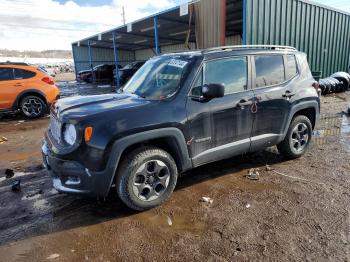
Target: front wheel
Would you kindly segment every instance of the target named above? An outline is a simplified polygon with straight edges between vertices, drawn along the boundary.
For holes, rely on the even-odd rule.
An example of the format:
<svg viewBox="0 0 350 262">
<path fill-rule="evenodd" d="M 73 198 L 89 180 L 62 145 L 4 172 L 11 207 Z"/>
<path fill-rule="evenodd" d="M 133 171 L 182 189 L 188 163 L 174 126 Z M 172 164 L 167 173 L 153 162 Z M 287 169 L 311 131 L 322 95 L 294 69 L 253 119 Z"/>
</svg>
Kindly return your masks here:
<svg viewBox="0 0 350 262">
<path fill-rule="evenodd" d="M 294 159 L 302 156 L 306 151 L 308 147 L 311 140 L 312 132 L 312 126 L 310 121 L 307 117 L 303 115 L 299 115 L 294 118 L 293 119 L 290 125 L 286 136 L 284 140 L 277 146 L 280 153 L 288 159 Z"/>
<path fill-rule="evenodd" d="M 143 147 L 128 154 L 120 164 L 116 177 L 116 189 L 120 198 L 126 205 L 132 209 L 140 211 L 152 208 L 161 204 L 169 198 L 176 185 L 178 173 L 176 164 L 173 158 L 165 151 L 161 149 L 153 147 Z"/>
</svg>

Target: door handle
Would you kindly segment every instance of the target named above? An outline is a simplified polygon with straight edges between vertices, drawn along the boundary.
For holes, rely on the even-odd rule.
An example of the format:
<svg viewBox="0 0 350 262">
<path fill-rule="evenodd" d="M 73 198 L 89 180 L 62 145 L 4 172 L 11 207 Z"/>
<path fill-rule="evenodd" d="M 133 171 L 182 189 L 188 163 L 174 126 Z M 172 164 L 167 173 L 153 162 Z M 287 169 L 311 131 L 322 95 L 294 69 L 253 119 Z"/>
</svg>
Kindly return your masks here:
<svg viewBox="0 0 350 262">
<path fill-rule="evenodd" d="M 252 105 L 253 103 L 253 101 L 248 101 L 244 99 L 242 99 L 238 104 L 237 102 L 237 107 L 240 107 L 241 108 L 245 106 Z"/>
<path fill-rule="evenodd" d="M 21 85 L 23 84 L 17 83 L 13 86 L 18 87 L 23 86 Z"/>
<path fill-rule="evenodd" d="M 285 98 L 290 98 L 294 96 L 296 94 L 291 92 L 291 91 L 288 90 L 285 92 L 286 93 L 281 96 Z"/>
</svg>

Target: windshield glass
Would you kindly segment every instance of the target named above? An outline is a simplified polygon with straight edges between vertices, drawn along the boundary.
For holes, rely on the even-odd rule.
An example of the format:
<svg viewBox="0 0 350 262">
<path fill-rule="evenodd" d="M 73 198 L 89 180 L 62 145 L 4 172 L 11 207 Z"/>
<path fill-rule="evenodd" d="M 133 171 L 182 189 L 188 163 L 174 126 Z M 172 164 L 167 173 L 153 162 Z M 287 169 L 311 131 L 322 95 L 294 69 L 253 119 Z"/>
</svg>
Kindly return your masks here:
<svg viewBox="0 0 350 262">
<path fill-rule="evenodd" d="M 124 87 L 123 91 L 136 94 L 142 97 L 150 99 L 163 99 L 171 95 L 176 92 L 189 69 L 194 59 L 190 56 L 162 56 L 160 57 L 156 57 L 149 60 L 139 69 Z"/>
</svg>

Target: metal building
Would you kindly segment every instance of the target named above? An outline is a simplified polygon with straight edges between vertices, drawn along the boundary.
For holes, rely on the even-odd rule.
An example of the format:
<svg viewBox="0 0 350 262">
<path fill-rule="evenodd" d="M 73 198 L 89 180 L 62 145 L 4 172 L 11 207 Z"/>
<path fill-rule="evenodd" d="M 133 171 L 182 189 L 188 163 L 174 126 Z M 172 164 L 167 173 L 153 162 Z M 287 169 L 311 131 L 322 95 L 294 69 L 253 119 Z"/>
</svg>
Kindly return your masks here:
<svg viewBox="0 0 350 262">
<path fill-rule="evenodd" d="M 114 63 L 124 65 L 130 61 L 145 60 L 155 55 L 163 53 L 224 45 L 257 44 L 289 45 L 307 53 L 312 71 L 322 72 L 322 76 L 327 76 L 337 71 L 348 71 L 350 60 L 350 14 L 329 7 L 304 0 L 196 0 L 180 7 L 176 7 L 154 15 L 73 43 L 72 48 L 76 71 L 87 69 L 102 63 Z"/>
</svg>

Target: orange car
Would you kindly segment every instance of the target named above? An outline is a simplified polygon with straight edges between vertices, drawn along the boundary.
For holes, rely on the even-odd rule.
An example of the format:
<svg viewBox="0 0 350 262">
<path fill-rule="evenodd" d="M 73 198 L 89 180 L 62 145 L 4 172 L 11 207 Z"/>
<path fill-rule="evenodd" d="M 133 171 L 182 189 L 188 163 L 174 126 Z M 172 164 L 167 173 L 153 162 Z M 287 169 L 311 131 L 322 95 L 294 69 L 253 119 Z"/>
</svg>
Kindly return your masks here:
<svg viewBox="0 0 350 262">
<path fill-rule="evenodd" d="M 19 110 L 25 116 L 29 118 L 38 118 L 48 111 L 49 105 L 59 98 L 59 90 L 52 78 L 47 75 L 43 70 L 24 63 L 13 63 L 7 62 L 5 63 L 0 63 L 0 112 L 17 111 Z"/>
</svg>

